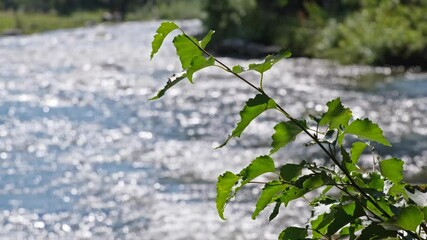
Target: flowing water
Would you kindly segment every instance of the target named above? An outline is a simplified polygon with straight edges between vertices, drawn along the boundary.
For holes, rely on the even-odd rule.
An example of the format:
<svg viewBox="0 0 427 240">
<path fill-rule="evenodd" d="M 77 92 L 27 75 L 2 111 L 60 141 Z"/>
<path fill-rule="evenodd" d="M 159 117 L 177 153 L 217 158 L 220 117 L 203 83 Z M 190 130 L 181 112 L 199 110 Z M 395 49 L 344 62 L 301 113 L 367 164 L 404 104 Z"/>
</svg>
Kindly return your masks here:
<svg viewBox="0 0 427 240">
<path fill-rule="evenodd" d="M 148 98 L 165 83 L 171 72 L 180 70 L 170 38 L 152 62 L 148 61 L 150 42 L 159 22 L 145 22 L 56 31 L 37 35 L 0 38 L 0 239 L 274 239 L 282 228 L 290 224 L 302 224 L 309 213 L 303 202 L 295 202 L 282 211 L 282 216 L 267 225 L 268 210 L 254 221 L 249 218 L 259 191 L 259 186 L 249 187 L 228 206 L 226 213 L 228 221 L 221 221 L 217 215 L 214 202 L 216 177 L 226 170 L 238 171 L 258 155 L 268 153 L 272 128 L 280 116 L 270 113 L 265 114 L 251 125 L 239 140 L 231 142 L 225 149 L 213 150 L 232 130 L 244 101 L 254 96 L 253 91 L 240 82 L 213 68 L 196 75 L 196 84 L 192 85 L 184 82 L 159 101 L 147 102 Z M 340 96 L 344 104 L 352 108 L 355 116 L 368 117 L 379 123 L 395 148 L 377 148 L 380 156 L 394 155 L 403 158 L 408 164 L 405 175 L 414 181 L 424 181 L 423 169 L 427 154 L 427 73 L 408 73 L 392 74 L 391 69 L 354 66 L 341 66 L 321 60 L 291 59 L 280 62 L 265 78 L 266 90 L 293 114 L 298 117 L 325 110 L 324 104 L 331 99 Z M 320 161 L 324 157 L 314 149 L 302 147 L 303 138 L 275 155 L 276 162 L 281 163 L 308 158 Z M 185 21 L 179 23 L 191 32 L 197 32 L 202 28 L 199 21 Z M 246 65 L 249 61 L 224 58 L 225 63 Z M 249 79 L 256 80 L 255 74 L 246 74 Z M 363 162 L 369 162 L 372 156 L 366 155 Z"/>
</svg>

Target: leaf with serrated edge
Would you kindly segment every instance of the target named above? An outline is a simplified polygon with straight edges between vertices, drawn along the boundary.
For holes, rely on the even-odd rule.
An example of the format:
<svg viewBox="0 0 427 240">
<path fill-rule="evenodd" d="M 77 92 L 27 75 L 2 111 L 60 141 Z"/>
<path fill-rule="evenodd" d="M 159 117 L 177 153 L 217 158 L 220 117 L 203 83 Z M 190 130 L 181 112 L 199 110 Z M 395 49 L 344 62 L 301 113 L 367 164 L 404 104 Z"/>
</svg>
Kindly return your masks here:
<svg viewBox="0 0 427 240">
<path fill-rule="evenodd" d="M 362 120 L 358 119 L 352 122 L 345 130 L 343 134 L 352 134 L 364 139 L 377 142 L 382 144 L 386 146 L 391 146 L 391 145 L 387 139 L 383 136 L 383 132 L 379 126 L 368 119 L 366 118 Z M 339 141 L 341 145 L 343 137 L 342 136 L 340 140 Z"/>
<path fill-rule="evenodd" d="M 250 64 L 248 69 L 256 71 L 262 74 L 268 70 L 276 63 L 282 59 L 287 58 L 288 58 L 291 56 L 291 52 L 288 50 L 283 50 L 278 53 L 274 55 L 270 55 L 266 57 L 264 61 L 262 63 L 258 63 Z"/>
<path fill-rule="evenodd" d="M 295 140 L 296 136 L 303 131 L 303 130 L 294 123 L 290 121 L 286 122 L 281 122 L 274 127 L 275 132 L 272 137 L 273 140 L 271 146 L 272 144 L 272 150 L 271 148 L 270 154 L 277 152 L 280 148 L 284 147 L 289 143 Z M 306 126 L 306 122 L 304 121 L 299 121 L 300 125 L 304 127 Z"/>
<path fill-rule="evenodd" d="M 271 172 L 275 172 L 275 167 L 274 162 L 272 158 L 268 156 L 260 156 L 253 160 L 249 166 L 248 166 L 239 173 L 239 176 L 241 176 L 243 183 L 242 181 L 242 186 L 247 183 L 259 176 L 265 173 Z"/>
<path fill-rule="evenodd" d="M 150 100 L 155 100 L 161 98 L 166 92 L 168 90 L 181 81 L 187 77 L 185 70 L 184 72 L 174 74 L 174 75 L 169 78 L 167 83 L 157 94 L 157 95 L 149 99 Z"/>
<path fill-rule="evenodd" d="M 251 122 L 253 120 L 266 110 L 271 109 L 276 107 L 276 103 L 270 98 L 263 94 L 259 94 L 254 97 L 256 98 L 249 99 L 246 103 L 245 107 L 243 109 L 240 113 L 241 120 L 237 124 L 231 135 L 224 141 L 225 142 L 216 148 L 220 148 L 226 145 L 231 138 L 236 137 L 240 137 L 240 136 L 246 128 Z"/>
<path fill-rule="evenodd" d="M 212 30 L 210 30 L 207 34 L 200 42 L 200 46 L 204 49 L 211 40 L 212 35 L 216 32 Z"/>
<path fill-rule="evenodd" d="M 357 164 L 360 156 L 364 150 L 368 145 L 366 143 L 362 142 L 356 142 L 352 144 L 351 151 L 350 150 L 351 156 L 351 160 L 353 164 Z"/>
<path fill-rule="evenodd" d="M 381 174 L 388 179 L 394 183 L 399 183 L 403 178 L 403 166 L 404 162 L 400 159 L 394 158 L 389 159 L 383 160 L 379 162 L 380 170 Z"/>
<path fill-rule="evenodd" d="M 221 218 L 221 219 L 225 220 L 224 216 L 224 212 L 225 206 L 228 202 L 230 198 L 234 196 L 233 192 L 233 188 L 237 182 L 240 178 L 236 175 L 229 171 L 218 177 L 217 188 L 216 205 L 218 213 Z"/>
<path fill-rule="evenodd" d="M 174 30 L 179 28 L 175 23 L 171 22 L 163 22 L 159 27 L 156 32 L 156 34 L 152 42 L 152 50 L 150 55 L 150 59 L 152 59 L 155 54 L 157 53 L 161 46 L 164 40 L 168 34 Z"/>
<path fill-rule="evenodd" d="M 204 68 L 211 66 L 213 66 L 215 62 L 214 58 L 210 57 L 207 59 L 206 59 L 202 56 L 197 56 L 193 58 L 191 62 L 191 66 L 188 68 L 187 73 L 187 77 L 191 83 L 192 81 L 193 83 L 193 74 L 198 71 Z"/>
<path fill-rule="evenodd" d="M 352 113 L 350 109 L 348 108 L 344 108 L 342 104 L 341 103 L 340 98 L 337 98 L 327 103 L 328 109 L 328 111 L 322 115 L 322 117 L 319 123 L 321 125 L 329 125 L 330 130 L 331 129 L 337 129 L 341 126 L 340 125 L 345 127 L 348 126 L 348 122 L 352 117 Z"/>
<path fill-rule="evenodd" d="M 258 215 L 265 207 L 271 203 L 274 197 L 279 195 L 288 185 L 284 184 L 279 181 L 274 181 L 267 183 L 263 189 L 262 190 L 261 195 L 258 200 L 256 204 L 256 208 L 253 214 L 252 215 L 252 219 L 255 219 Z"/>
<path fill-rule="evenodd" d="M 197 47 L 198 42 L 194 37 L 188 36 L 182 34 L 177 36 L 173 39 L 173 43 L 176 49 L 177 54 L 179 58 L 183 69 L 187 69 L 192 66 L 191 65 L 193 58 L 203 55 L 202 51 Z"/>
</svg>

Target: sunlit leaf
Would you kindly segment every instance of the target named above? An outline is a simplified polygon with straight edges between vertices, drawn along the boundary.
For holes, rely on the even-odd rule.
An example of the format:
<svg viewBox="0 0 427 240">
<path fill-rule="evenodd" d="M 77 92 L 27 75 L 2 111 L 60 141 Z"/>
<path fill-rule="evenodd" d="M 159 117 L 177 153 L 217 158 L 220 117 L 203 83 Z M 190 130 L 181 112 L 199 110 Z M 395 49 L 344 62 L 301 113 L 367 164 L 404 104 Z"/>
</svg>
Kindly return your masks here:
<svg viewBox="0 0 427 240">
<path fill-rule="evenodd" d="M 192 66 L 191 65 L 193 58 L 203 55 L 202 51 L 197 47 L 198 41 L 193 37 L 182 34 L 177 36 L 173 39 L 173 43 L 175 47 L 183 69 L 187 69 Z"/>
<path fill-rule="evenodd" d="M 351 154 L 351 161 L 353 164 L 357 164 L 360 156 L 364 150 L 368 145 L 366 143 L 362 142 L 356 142 L 352 144 L 352 147 L 350 152 Z"/>
<path fill-rule="evenodd" d="M 325 235 L 330 236 L 334 234 L 342 228 L 348 224 L 354 221 L 365 214 L 363 207 L 353 202 L 348 204 L 343 205 L 339 204 L 332 207 L 330 212 L 325 214 L 321 217 L 312 222 L 312 226 L 316 231 Z"/>
<path fill-rule="evenodd" d="M 233 192 L 233 188 L 236 184 L 240 177 L 236 175 L 229 171 L 218 177 L 217 188 L 216 205 L 218 213 L 221 218 L 225 220 L 223 213 L 224 213 L 225 206 L 228 202 L 234 195 Z"/>
<path fill-rule="evenodd" d="M 216 32 L 212 30 L 210 30 L 207 34 L 200 42 L 200 46 L 204 49 L 211 40 L 212 35 Z"/>
<path fill-rule="evenodd" d="M 417 227 L 422 223 L 424 219 L 424 215 L 423 213 L 418 207 L 414 206 L 407 206 L 409 207 L 402 208 L 398 213 L 388 220 L 383 224 L 385 227 L 389 227 L 389 225 L 396 226 L 402 229 L 412 231 L 416 231 Z"/>
<path fill-rule="evenodd" d="M 354 121 L 348 126 L 340 137 L 339 142 L 341 145 L 343 138 L 344 134 L 352 134 L 364 139 L 377 142 L 387 146 L 391 146 L 391 145 L 387 139 L 383 136 L 383 132 L 379 126 L 368 119 L 367 118 L 363 120 L 359 119 L 358 119 Z"/>
<path fill-rule="evenodd" d="M 272 144 L 272 150 L 271 148 L 270 154 L 272 154 L 276 152 L 281 148 L 285 146 L 289 143 L 295 140 L 297 135 L 303 131 L 301 128 L 291 121 L 286 121 L 288 122 L 281 122 L 274 127 L 275 132 L 272 137 L 273 140 L 271 146 Z M 304 121 L 299 121 L 300 125 L 306 128 L 306 122 Z"/>
<path fill-rule="evenodd" d="M 161 98 L 166 92 L 167 91 L 182 80 L 186 78 L 187 76 L 186 72 L 185 71 L 180 73 L 175 74 L 169 78 L 165 86 L 153 97 L 148 100 L 155 100 Z"/>
<path fill-rule="evenodd" d="M 346 151 L 344 147 L 341 147 L 342 163 L 343 167 L 350 173 L 355 171 L 359 171 L 359 169 L 357 165 L 353 163 L 348 152 Z"/>
<path fill-rule="evenodd" d="M 403 166 L 404 162 L 402 160 L 395 158 L 390 158 L 392 159 L 383 160 L 379 162 L 380 170 L 382 175 L 391 181 L 395 183 L 396 183 L 400 182 L 403 178 Z"/>
<path fill-rule="evenodd" d="M 303 165 L 299 164 L 285 164 L 287 165 L 283 165 L 280 169 L 280 176 L 286 181 L 290 181 L 294 180 L 301 175 L 302 171 L 302 170 L 304 167 Z"/>
<path fill-rule="evenodd" d="M 368 184 L 369 188 L 374 189 L 380 192 L 383 192 L 384 186 L 384 179 L 381 178 L 381 174 L 380 176 L 377 172 L 373 172 L 369 174 Z"/>
<path fill-rule="evenodd" d="M 267 183 L 264 188 L 263 188 L 260 196 L 256 204 L 256 208 L 253 214 L 252 215 L 252 219 L 255 219 L 264 208 L 271 203 L 274 198 L 275 197 L 279 195 L 288 185 L 282 183 L 278 181 L 273 181 L 268 183 Z"/>
<path fill-rule="evenodd" d="M 308 189 L 305 189 L 293 186 L 291 186 L 286 189 L 285 190 L 280 197 L 280 199 L 287 207 L 288 203 L 303 196 L 308 192 L 312 190 Z"/>
<path fill-rule="evenodd" d="M 233 72 L 238 74 L 245 71 L 247 70 L 245 69 L 241 66 L 239 65 L 235 65 L 237 66 L 233 66 L 232 69 Z"/>
<path fill-rule="evenodd" d="M 214 58 L 210 57 L 207 59 L 202 56 L 196 56 L 192 59 L 191 64 L 192 65 L 188 68 L 187 73 L 187 78 L 191 81 L 189 82 L 193 82 L 193 74 L 198 71 L 204 68 L 211 66 L 213 66 L 215 62 Z"/>
<path fill-rule="evenodd" d="M 323 174 L 311 174 L 309 175 L 305 175 L 301 177 L 295 182 L 294 186 L 289 187 L 284 190 L 280 197 L 281 201 L 287 206 L 289 202 L 299 198 L 303 196 L 307 193 L 318 188 L 323 186 L 329 183 L 329 179 L 325 179 L 328 178 Z"/>
<path fill-rule="evenodd" d="M 275 172 L 275 167 L 274 162 L 272 158 L 268 156 L 260 156 L 253 160 L 250 165 L 241 171 L 239 175 L 241 176 L 242 180 L 242 185 L 243 185 L 249 182 L 259 176 L 265 173 L 270 172 Z"/>
<path fill-rule="evenodd" d="M 350 109 L 348 108 L 344 108 L 342 104 L 341 103 L 340 98 L 337 98 L 327 103 L 328 109 L 328 111 L 322 115 L 322 117 L 319 123 L 321 125 L 329 125 L 330 130 L 331 129 L 339 129 L 340 126 L 346 127 L 348 126 L 348 122 L 352 117 L 352 113 Z"/>
<path fill-rule="evenodd" d="M 382 197 L 380 197 L 376 199 L 376 202 L 380 207 L 382 209 L 390 216 L 393 216 L 394 214 L 392 210 L 389 202 Z M 382 211 L 381 211 L 369 201 L 363 200 L 364 203 L 369 210 L 375 214 L 379 216 L 383 216 L 384 215 Z M 393 205 L 392 207 L 394 208 Z"/>
<path fill-rule="evenodd" d="M 281 232 L 278 238 L 280 240 L 297 240 L 306 239 L 307 235 L 307 229 L 303 228 L 293 227 L 289 227 L 287 228 Z"/>
<path fill-rule="evenodd" d="M 159 27 L 156 32 L 156 34 L 152 42 L 152 50 L 150 55 L 150 59 L 152 59 L 155 54 L 157 53 L 161 46 L 164 40 L 169 33 L 174 30 L 180 28 L 173 22 L 163 22 Z"/>
<path fill-rule="evenodd" d="M 401 183 L 394 183 L 392 187 L 388 190 L 388 194 L 392 196 L 396 196 L 401 195 L 406 199 L 408 199 L 408 194 L 405 190 L 405 185 L 407 184 Z"/>
<path fill-rule="evenodd" d="M 224 143 L 216 148 L 220 148 L 226 145 L 231 138 L 236 137 L 240 137 L 240 136 L 246 128 L 251 122 L 253 120 L 266 110 L 271 109 L 276 107 L 276 103 L 270 98 L 263 94 L 259 94 L 254 97 L 256 98 L 249 99 L 246 103 L 245 107 L 243 109 L 240 113 L 241 120 L 237 124 L 236 128 L 235 128 L 230 136 L 226 139 Z"/>
<path fill-rule="evenodd" d="M 262 63 L 258 63 L 250 64 L 248 69 L 256 71 L 262 74 L 266 71 L 270 69 L 273 65 L 282 59 L 287 58 L 288 58 L 291 56 L 291 52 L 288 50 L 283 50 L 278 53 L 279 54 L 271 55 L 267 56 L 263 62 Z"/>
</svg>

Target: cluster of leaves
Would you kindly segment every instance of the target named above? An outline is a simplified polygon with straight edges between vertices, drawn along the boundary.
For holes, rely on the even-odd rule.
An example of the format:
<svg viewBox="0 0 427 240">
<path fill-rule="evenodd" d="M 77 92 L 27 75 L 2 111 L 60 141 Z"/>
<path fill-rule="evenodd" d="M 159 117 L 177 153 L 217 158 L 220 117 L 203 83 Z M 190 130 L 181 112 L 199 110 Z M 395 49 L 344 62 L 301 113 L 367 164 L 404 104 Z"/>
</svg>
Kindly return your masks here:
<svg viewBox="0 0 427 240">
<path fill-rule="evenodd" d="M 313 209 L 311 217 L 305 227 L 289 227 L 280 232 L 279 239 L 384 239 L 388 238 L 407 239 L 426 239 L 427 199 L 423 186 L 411 186 L 403 181 L 403 160 L 392 158 L 378 161 L 372 171 L 362 170 L 358 165 L 359 158 L 366 149 L 372 149 L 371 141 L 387 146 L 391 146 L 379 126 L 368 119 L 354 119 L 351 110 L 343 106 L 339 98 L 333 100 L 327 103 L 327 111 L 317 116 L 312 116 L 307 120 L 293 118 L 287 111 L 273 100 L 263 89 L 263 74 L 281 59 L 289 57 L 290 51 L 284 51 L 268 56 L 260 63 L 251 64 L 247 67 L 238 66 L 228 67 L 204 49 L 215 32 L 211 31 L 200 41 L 188 35 L 173 22 L 164 22 L 159 27 L 152 43 L 151 58 L 156 54 L 168 34 L 174 30 L 182 31 L 173 40 L 183 71 L 171 77 L 163 88 L 152 99 L 159 99 L 172 87 L 185 78 L 192 82 L 194 73 L 206 67 L 216 66 L 232 74 L 258 92 L 255 97 L 248 100 L 240 113 L 240 120 L 232 132 L 220 147 L 224 147 L 231 138 L 240 137 L 249 124 L 265 111 L 278 111 L 286 118 L 274 127 L 270 152 L 266 155 L 258 157 L 238 173 L 228 171 L 218 177 L 216 205 L 220 217 L 224 219 L 224 210 L 228 202 L 245 186 L 261 175 L 270 174 L 270 182 L 265 182 L 251 218 L 255 219 L 268 205 L 275 205 L 269 219 L 273 220 L 282 208 L 287 206 L 292 201 L 303 198 L 308 200 Z M 309 160 L 278 166 L 273 158 L 274 153 L 296 139 L 302 132 L 312 140 L 305 146 L 317 146 L 334 163 L 333 167 L 324 165 L 319 166 Z M 260 73 L 259 86 L 255 86 L 240 75 L 241 72 L 250 70 Z M 349 140 L 348 135 L 354 136 Z"/>
</svg>

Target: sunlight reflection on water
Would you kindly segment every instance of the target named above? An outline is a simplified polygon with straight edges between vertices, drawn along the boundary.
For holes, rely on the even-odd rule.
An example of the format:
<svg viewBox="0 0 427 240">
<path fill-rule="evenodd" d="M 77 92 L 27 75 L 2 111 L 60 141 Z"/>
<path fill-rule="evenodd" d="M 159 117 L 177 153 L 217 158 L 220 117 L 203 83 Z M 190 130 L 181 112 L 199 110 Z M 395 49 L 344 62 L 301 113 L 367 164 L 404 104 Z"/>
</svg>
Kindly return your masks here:
<svg viewBox="0 0 427 240">
<path fill-rule="evenodd" d="M 171 44 L 166 44 L 152 62 L 148 61 L 150 41 L 159 22 L 146 22 L 57 31 L 30 36 L 0 38 L 0 140 L 1 173 L 0 178 L 0 237 L 14 239 L 165 239 L 274 239 L 286 224 L 302 223 L 308 213 L 303 202 L 294 202 L 286 211 L 286 215 L 267 225 L 267 211 L 255 221 L 249 220 L 258 191 L 248 188 L 226 210 L 227 222 L 221 221 L 217 215 L 214 202 L 216 177 L 226 170 L 237 171 L 258 155 L 268 153 L 271 129 L 278 116 L 268 112 L 249 127 L 242 140 L 231 141 L 228 148 L 212 150 L 231 130 L 238 118 L 238 113 L 244 101 L 253 96 L 250 89 L 213 69 L 196 76 L 196 85 L 182 84 L 158 102 L 147 102 L 148 98 L 163 84 L 172 71 L 179 71 L 178 61 L 170 59 L 175 53 Z M 420 172 L 427 157 L 427 106 L 427 75 L 409 73 L 397 76 L 390 76 L 390 69 L 353 66 L 342 67 L 322 60 L 293 59 L 284 61 L 266 75 L 266 90 L 276 97 L 297 117 L 324 110 L 323 104 L 333 98 L 341 96 L 343 103 L 353 108 L 355 116 L 371 118 L 379 123 L 393 142 L 403 142 L 392 149 L 378 148 L 383 156 L 394 154 L 410 163 L 408 175 Z M 301 146 L 302 139 L 285 150 L 277 153 L 277 162 L 298 161 L 302 156 L 320 160 L 323 156 Z M 200 21 L 186 21 L 181 24 L 192 31 L 200 31 Z M 379 80 L 362 87 L 364 82 L 363 76 L 375 73 Z M 231 65 L 239 63 L 244 65 L 250 62 L 224 58 Z M 248 78 L 255 80 L 255 76 L 248 73 Z"/>
</svg>

